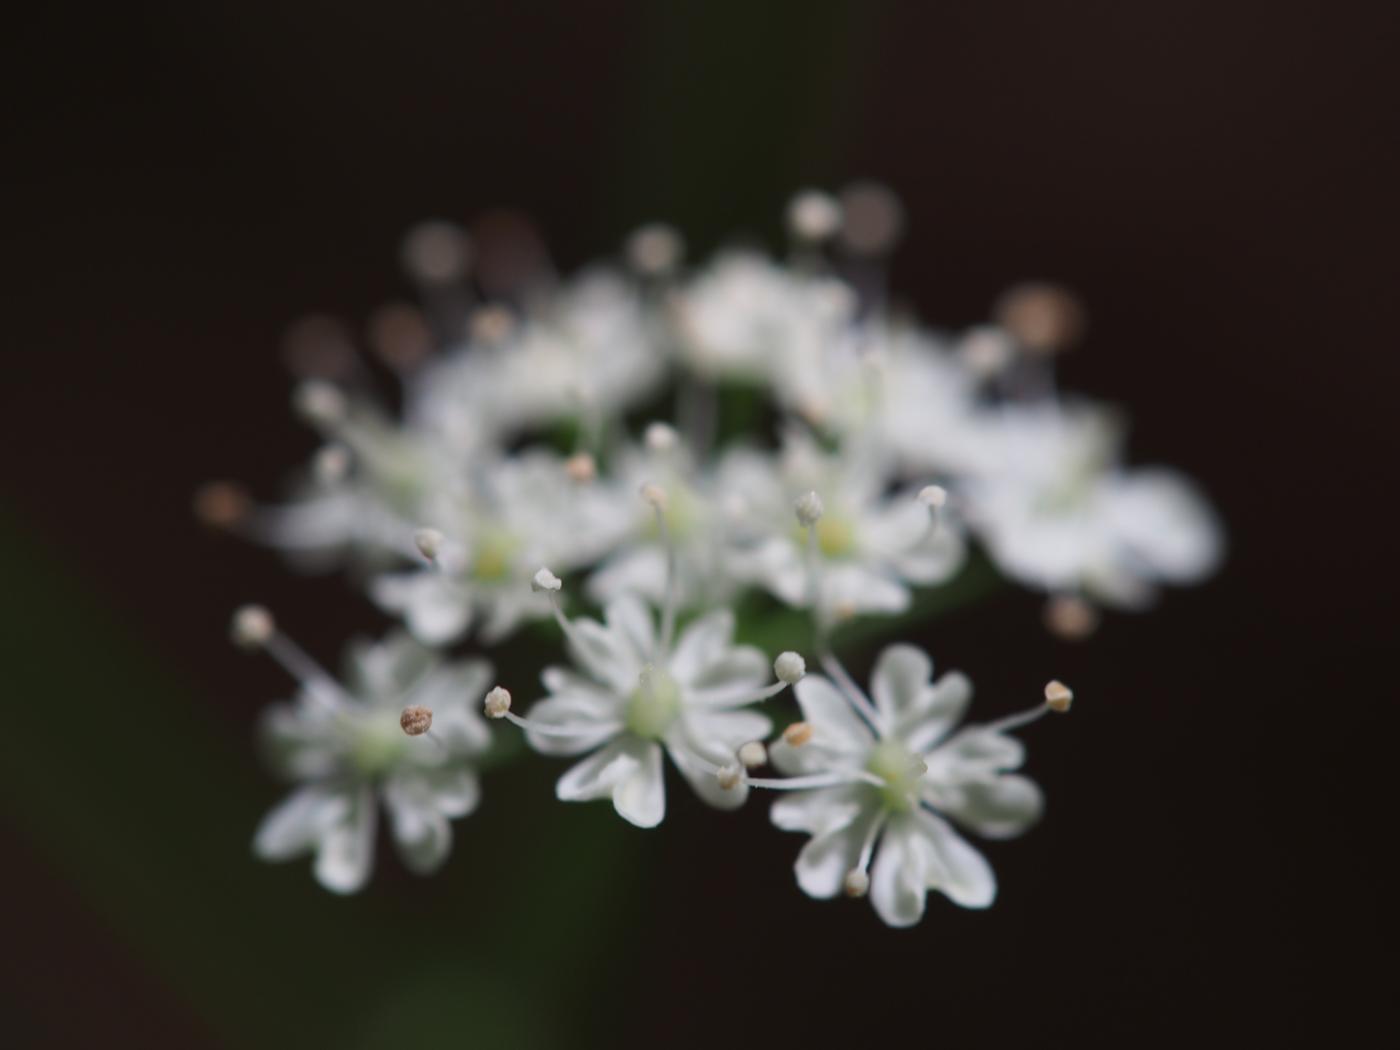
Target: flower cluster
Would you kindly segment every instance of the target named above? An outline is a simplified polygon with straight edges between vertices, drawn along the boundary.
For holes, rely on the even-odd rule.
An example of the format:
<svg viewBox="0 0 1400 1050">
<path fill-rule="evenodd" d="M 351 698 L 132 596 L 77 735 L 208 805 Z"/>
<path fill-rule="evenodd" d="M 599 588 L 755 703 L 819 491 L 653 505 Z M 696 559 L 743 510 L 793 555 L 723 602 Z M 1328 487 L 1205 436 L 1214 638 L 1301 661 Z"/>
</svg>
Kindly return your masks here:
<svg viewBox="0 0 1400 1050">
<path fill-rule="evenodd" d="M 466 231 L 437 221 L 411 231 L 403 255 L 425 305 L 385 307 L 370 322 L 371 367 L 348 355 L 341 334 L 303 325 L 295 356 L 305 371 L 293 404 L 323 440 L 288 504 L 260 507 L 230 482 L 206 485 L 196 502 L 204 519 L 285 551 L 300 566 L 349 568 L 377 607 L 403 625 L 381 644 L 355 646 L 344 686 L 319 669 L 255 606 L 235 616 L 235 639 L 270 651 L 302 684 L 298 698 L 266 719 L 279 765 L 301 786 L 258 829 L 254 849 L 269 860 L 314 853 L 317 879 L 341 893 L 365 884 L 380 802 L 405 864 L 421 873 L 441 865 L 451 844 L 450 824 L 477 804 L 475 764 L 490 744 L 485 714 L 520 726 L 534 751 L 576 758 L 556 785 L 560 800 L 609 799 L 625 821 L 652 828 L 665 818 L 665 758 L 705 803 L 735 810 L 754 788 L 788 791 L 771 808 L 773 824 L 812 836 L 797 858 L 797 882 L 810 896 L 868 895 L 887 924 L 917 923 L 930 888 L 969 908 L 989 905 L 996 891 L 992 870 L 956 827 L 995 839 L 1021 833 L 1043 806 L 1011 731 L 1046 710 L 1067 710 L 1071 693 L 1054 681 L 1030 714 L 957 729 L 972 689 L 957 672 L 935 679 L 926 654 L 897 642 L 877 657 L 868 696 L 842 668 L 833 645 L 845 623 L 867 616 L 906 625 L 918 592 L 950 583 L 974 557 L 1046 596 L 1046 625 L 1068 639 L 1090 635 L 1103 608 L 1143 608 L 1164 584 L 1193 583 L 1211 572 L 1221 556 L 1220 531 L 1206 502 L 1180 474 L 1125 465 L 1122 427 L 1111 409 L 1057 392 L 1053 365 L 1082 333 L 1083 311 L 1064 289 L 1035 283 L 1010 290 L 988 323 L 958 335 L 932 332 L 889 303 L 883 267 L 900 233 L 901 209 L 885 188 L 859 183 L 837 198 L 809 190 L 789 206 L 790 259 L 735 248 L 692 270 L 675 230 L 651 225 L 629 238 L 622 263 L 559 279 L 524 232 L 477 253 Z M 567 660 L 542 670 L 543 693 L 522 716 L 484 662 L 443 663 L 438 653 L 468 638 L 489 647 L 519 632 L 561 632 Z M 810 674 L 799 652 L 766 653 L 741 641 L 755 621 L 784 606 L 799 611 L 810 632 L 795 642 L 824 672 Z M 367 380 L 387 365 L 402 393 L 390 412 Z M 789 686 L 802 716 L 781 716 Z"/>
</svg>

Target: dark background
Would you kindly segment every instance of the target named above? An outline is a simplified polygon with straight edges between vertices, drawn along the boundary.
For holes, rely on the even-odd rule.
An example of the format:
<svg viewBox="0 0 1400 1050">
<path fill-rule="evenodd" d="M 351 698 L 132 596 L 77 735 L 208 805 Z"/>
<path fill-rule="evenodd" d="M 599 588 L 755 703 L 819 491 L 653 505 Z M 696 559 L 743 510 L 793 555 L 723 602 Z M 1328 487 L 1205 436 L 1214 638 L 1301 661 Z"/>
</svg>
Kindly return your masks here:
<svg viewBox="0 0 1400 1050">
<path fill-rule="evenodd" d="M 1064 1045 L 1104 1036 L 1135 1045 L 1226 1036 L 1275 1045 L 1359 1034 L 1390 987 L 1377 842 L 1394 830 L 1381 706 L 1393 704 L 1392 517 L 1383 511 L 1393 475 L 1396 21 L 1385 4 L 951 0 L 924 4 L 148 4 L 10 13 L 6 36 L 3 371 L 0 375 L 0 641 L 6 714 L 0 734 L 2 1044 L 11 1045 L 795 1045 L 801 1040 Z M 189 518 L 190 492 L 206 477 L 239 477 L 268 499 L 313 443 L 289 415 L 279 332 L 308 308 L 354 320 L 406 289 L 395 264 L 397 239 L 411 221 L 511 204 L 533 213 L 565 269 L 612 250 L 637 222 L 669 218 L 701 249 L 744 230 L 772 239 L 791 190 L 877 176 L 900 192 L 911 219 L 894 284 L 928 318 L 953 326 L 981 320 L 999 289 L 1028 276 L 1066 281 L 1090 303 L 1092 334 L 1065 366 L 1067 384 L 1129 407 L 1135 459 L 1175 463 L 1198 478 L 1226 517 L 1232 552 L 1222 575 L 1142 616 L 1114 616 L 1087 647 L 1043 637 L 1035 598 L 1009 590 L 931 626 L 922 641 L 977 682 L 983 716 L 1019 709 L 1052 673 L 1076 686 L 1075 714 L 1030 730 L 1031 770 L 1048 788 L 1048 818 L 1023 841 L 988 846 L 1003 892 L 990 913 L 961 912 L 936 896 L 917 930 L 887 931 L 865 906 L 810 903 L 792 883 L 798 839 L 768 829 L 760 804 L 727 818 L 672 792 L 675 812 L 655 834 L 623 827 L 605 807 L 558 807 L 549 797 L 556 765 L 543 759 L 494 774 L 443 875 L 422 883 L 385 857 L 367 894 L 344 901 L 318 891 L 303 865 L 260 867 L 246 852 L 255 819 L 279 794 L 250 746 L 255 712 L 286 689 L 276 670 L 227 646 L 226 615 L 239 601 L 264 599 L 310 649 L 330 660 L 346 634 L 381 622 L 341 580 L 296 578 L 269 554 L 209 535 Z"/>
</svg>

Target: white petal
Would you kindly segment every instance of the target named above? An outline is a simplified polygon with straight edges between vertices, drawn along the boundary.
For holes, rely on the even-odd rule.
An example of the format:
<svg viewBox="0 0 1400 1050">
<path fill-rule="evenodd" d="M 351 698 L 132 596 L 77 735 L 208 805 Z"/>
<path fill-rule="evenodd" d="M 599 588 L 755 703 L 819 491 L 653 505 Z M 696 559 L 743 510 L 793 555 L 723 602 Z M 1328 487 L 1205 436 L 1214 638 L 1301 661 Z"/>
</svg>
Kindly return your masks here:
<svg viewBox="0 0 1400 1050">
<path fill-rule="evenodd" d="M 1220 560 L 1223 548 L 1222 531 L 1209 505 L 1194 486 L 1182 476 L 1164 469 L 1139 470 L 1117 480 L 1108 503 L 1108 512 L 1117 536 L 1156 575 L 1168 580 L 1185 583 L 1197 580 L 1214 570 Z"/>
<path fill-rule="evenodd" d="M 602 707 L 588 694 L 566 693 L 541 700 L 532 705 L 528 713 L 529 722 L 567 732 L 565 736 L 526 729 L 526 738 L 531 747 L 542 754 L 565 755 L 579 754 L 596 748 L 619 733 L 619 713 L 617 707 Z"/>
<path fill-rule="evenodd" d="M 955 734 L 924 757 L 930 769 L 926 777 L 933 782 L 955 782 L 990 778 L 998 773 L 1019 768 L 1024 761 L 1025 747 L 1020 741 L 1010 735 L 980 726 L 970 726 Z"/>
<path fill-rule="evenodd" d="M 441 866 L 450 852 L 452 837 L 448 820 L 438 807 L 434 791 L 426 779 L 417 773 L 401 772 L 388 778 L 383 789 L 384 801 L 390 817 L 391 833 L 401 857 L 408 868 L 418 874 L 429 874 Z"/>
<path fill-rule="evenodd" d="M 805 720 L 812 725 L 814 731 L 812 743 L 841 752 L 867 749 L 874 741 L 873 733 L 834 684 L 824 676 L 812 674 L 803 678 L 795 685 L 794 690 Z"/>
<path fill-rule="evenodd" d="M 759 649 L 749 646 L 739 646 L 724 650 L 689 680 L 686 691 L 689 703 L 713 707 L 737 706 L 752 702 L 753 694 L 767 682 L 771 674 L 769 658 Z"/>
<path fill-rule="evenodd" d="M 992 779 L 953 784 L 932 783 L 925 778 L 923 796 L 932 806 L 964 826 L 988 838 L 1008 838 L 1022 833 L 1038 819 L 1043 809 L 1043 795 L 1036 784 L 1025 777 L 1017 775 L 1001 775 Z"/>
<path fill-rule="evenodd" d="M 815 835 L 801 850 L 795 863 L 795 871 L 798 883 L 802 890 L 810 896 L 822 899 L 834 897 L 842 890 L 845 876 L 857 865 L 866 836 L 874 820 L 878 817 L 878 809 L 864 806 L 850 823 Z"/>
<path fill-rule="evenodd" d="M 650 545 L 626 549 L 601 566 L 590 577 L 586 588 L 589 598 L 602 605 L 622 593 L 635 593 L 658 605 L 663 597 L 665 574 L 665 552 L 659 547 Z"/>
<path fill-rule="evenodd" d="M 299 788 L 268 813 L 260 824 L 254 837 L 253 850 L 260 859 L 271 861 L 285 860 L 312 850 L 329 828 L 344 820 L 350 811 L 350 798 L 342 792 L 316 785 Z"/>
<path fill-rule="evenodd" d="M 685 739 L 679 737 L 667 742 L 667 751 L 677 768 L 701 800 L 716 808 L 729 810 L 741 807 L 747 799 L 750 790 L 747 784 L 741 783 L 727 789 L 720 786 L 717 776 L 712 771 L 714 760 L 698 753 Z"/>
<path fill-rule="evenodd" d="M 727 650 L 733 635 L 734 617 L 731 610 L 722 608 L 703 616 L 691 624 L 682 632 L 669 662 L 669 671 L 680 684 L 689 684 L 704 671 L 711 667 Z"/>
<path fill-rule="evenodd" d="M 577 663 L 595 680 L 624 695 L 634 687 L 644 661 L 638 660 L 631 644 L 617 632 L 591 619 L 578 619 L 573 622 L 573 629 L 568 640 L 568 648 Z"/>
<path fill-rule="evenodd" d="M 925 752 L 948 735 L 964 716 L 973 694 L 971 681 L 959 671 L 950 671 L 939 678 L 923 697 L 921 706 L 910 711 L 906 719 L 896 728 L 907 744 L 915 752 Z"/>
<path fill-rule="evenodd" d="M 993 903 L 997 890 L 995 874 L 983 856 L 952 829 L 945 821 L 925 811 L 921 811 L 915 815 L 926 842 L 931 846 L 934 856 L 934 864 L 930 865 L 928 886 L 940 890 L 956 904 L 969 908 L 985 908 Z"/>
<path fill-rule="evenodd" d="M 643 746 L 637 771 L 617 785 L 613 795 L 615 809 L 625 819 L 639 827 L 648 828 L 657 826 L 664 818 L 665 802 L 661 747 L 654 743 L 648 743 Z"/>
<path fill-rule="evenodd" d="M 651 611 L 639 597 L 633 594 L 623 594 L 609 602 L 605 611 L 605 620 L 610 631 L 627 645 L 634 662 L 639 666 L 652 661 L 656 658 L 656 640 L 654 620 Z"/>
<path fill-rule="evenodd" d="M 427 645 L 441 645 L 460 637 L 470 624 L 471 614 L 470 592 L 443 574 L 435 571 L 380 575 L 370 582 L 369 591 L 371 599 L 384 610 L 401 615 L 412 634 Z"/>
<path fill-rule="evenodd" d="M 315 876 L 322 885 L 333 892 L 347 894 L 359 891 L 368 880 L 373 864 L 373 845 L 377 816 L 372 790 L 367 785 L 356 792 L 346 818 L 327 831 L 320 842 L 314 865 Z"/>
<path fill-rule="evenodd" d="M 872 699 L 888 725 L 897 726 L 912 712 L 921 710 L 927 703 L 933 666 L 929 656 L 917 647 L 906 644 L 895 644 L 887 647 L 880 654 L 871 675 Z"/>
<path fill-rule="evenodd" d="M 931 850 L 913 814 L 902 814 L 891 819 L 884 832 L 872 867 L 869 893 L 874 909 L 886 924 L 897 928 L 915 925 L 923 916 L 930 872 Z"/>
<path fill-rule="evenodd" d="M 816 835 L 848 826 L 865 808 L 859 786 L 850 785 L 839 787 L 783 793 L 770 807 L 770 818 L 775 827 L 787 831 L 798 831 Z"/>
<path fill-rule="evenodd" d="M 643 827 L 656 826 L 664 816 L 664 785 L 661 768 L 661 749 L 657 744 L 625 735 L 584 759 L 565 773 L 556 786 L 556 796 L 565 801 L 581 801 L 607 797 L 612 797 L 619 814 L 631 822 Z"/>
<path fill-rule="evenodd" d="M 453 819 L 463 817 L 474 811 L 480 801 L 480 785 L 478 777 L 473 769 L 463 766 L 450 766 L 437 769 L 428 770 L 423 773 L 432 794 L 434 804 L 443 815 Z"/>
<path fill-rule="evenodd" d="M 823 574 L 821 586 L 821 601 L 823 608 L 834 614 L 846 610 L 853 610 L 858 613 L 895 614 L 907 610 L 911 600 L 910 592 L 905 585 L 860 564 L 828 565 Z"/>
</svg>

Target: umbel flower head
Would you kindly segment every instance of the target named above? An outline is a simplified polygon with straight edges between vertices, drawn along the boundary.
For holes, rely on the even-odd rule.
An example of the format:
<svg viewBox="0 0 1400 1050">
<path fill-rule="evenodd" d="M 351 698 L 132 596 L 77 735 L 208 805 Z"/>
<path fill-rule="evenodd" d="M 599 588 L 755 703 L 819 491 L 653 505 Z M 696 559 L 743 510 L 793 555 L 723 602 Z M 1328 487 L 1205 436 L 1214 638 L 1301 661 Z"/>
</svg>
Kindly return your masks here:
<svg viewBox="0 0 1400 1050">
<path fill-rule="evenodd" d="M 452 843 L 450 820 L 469 815 L 478 804 L 479 786 L 475 765 L 490 740 L 475 704 L 491 678 L 490 665 L 480 660 L 444 665 L 434 654 L 401 632 L 375 643 L 360 641 L 349 648 L 343 685 L 324 672 L 276 627 L 263 609 L 248 606 L 235 615 L 234 633 L 242 645 L 265 649 L 299 680 L 301 688 L 293 702 L 268 708 L 262 725 L 274 763 L 298 787 L 261 822 L 254 839 L 254 851 L 265 860 L 286 860 L 313 853 L 315 878 L 327 888 L 343 894 L 360 890 L 370 877 L 380 805 L 388 815 L 391 835 L 404 864 L 418 874 L 431 874 L 447 859 Z"/>
<path fill-rule="evenodd" d="M 1062 639 L 1088 640 L 1107 609 L 1145 610 L 1166 586 L 1202 581 L 1222 560 L 1222 530 L 1203 495 L 1180 473 L 1132 466 L 1117 410 L 1061 395 L 1054 367 L 1088 332 L 1085 309 L 1065 290 L 1042 281 L 1020 283 L 993 304 L 990 319 L 963 332 L 940 332 L 895 306 L 885 275 L 904 230 L 903 209 L 888 188 L 859 182 L 835 194 L 805 189 L 788 206 L 785 260 L 746 247 L 691 263 L 678 230 L 652 222 L 628 237 L 617 261 L 560 276 L 528 220 L 496 217 L 479 238 L 447 221 L 424 222 L 405 238 L 402 261 L 424 304 L 381 307 L 366 324 L 374 368 L 363 368 L 350 326 L 318 318 L 297 326 L 288 351 L 299 378 L 292 405 L 321 441 L 282 505 L 264 506 L 233 482 L 210 482 L 195 497 L 204 522 L 279 549 L 299 568 L 343 568 L 376 609 L 403 624 L 379 643 L 352 645 L 343 683 L 330 678 L 254 607 L 237 615 L 234 639 L 275 656 L 301 683 L 295 699 L 271 709 L 264 724 L 277 766 L 296 786 L 256 832 L 255 852 L 270 860 L 312 854 L 318 880 L 343 893 L 367 882 L 381 812 L 404 863 L 417 873 L 438 869 L 451 848 L 451 822 L 474 809 L 489 717 L 516 724 L 534 752 L 572 759 L 554 789 L 563 801 L 610 800 L 623 819 L 646 828 L 664 822 L 669 763 L 692 792 L 717 809 L 739 810 L 753 787 L 791 792 L 772 806 L 773 823 L 811 836 L 796 861 L 799 886 L 811 896 L 866 895 L 890 926 L 918 923 L 931 889 L 968 908 L 992 903 L 996 877 L 969 839 L 1016 836 L 1041 813 L 1041 791 L 1020 772 L 1025 751 L 1011 732 L 1044 712 L 1066 710 L 1071 692 L 1052 681 L 1043 705 L 1022 716 L 958 728 L 972 692 L 960 673 L 933 679 L 930 658 L 909 644 L 890 644 L 877 658 L 868 697 L 841 668 L 836 650 L 862 632 L 901 634 L 931 607 L 953 612 L 966 566 L 988 567 L 1046 596 L 1044 624 Z M 522 714 L 483 660 L 450 661 L 442 652 L 467 640 L 489 648 L 512 639 L 501 681 L 543 681 Z M 791 685 L 802 717 L 771 737 Z M 400 387 L 388 400 L 373 388 L 386 371 Z"/>
</svg>

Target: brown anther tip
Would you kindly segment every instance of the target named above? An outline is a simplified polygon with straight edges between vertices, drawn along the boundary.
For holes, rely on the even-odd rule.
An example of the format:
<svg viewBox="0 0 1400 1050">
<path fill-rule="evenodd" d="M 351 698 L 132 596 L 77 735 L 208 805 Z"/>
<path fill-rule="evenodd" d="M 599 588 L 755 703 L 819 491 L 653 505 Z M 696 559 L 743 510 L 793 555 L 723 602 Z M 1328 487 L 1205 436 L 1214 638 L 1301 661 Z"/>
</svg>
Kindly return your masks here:
<svg viewBox="0 0 1400 1050">
<path fill-rule="evenodd" d="M 1083 306 L 1074 294 L 1059 285 L 1036 282 L 1014 286 L 1001 296 L 994 307 L 994 317 L 1028 353 L 1039 355 L 1050 355 L 1067 349 L 1082 337 L 1087 321 Z"/>
<path fill-rule="evenodd" d="M 405 734 L 412 736 L 419 736 L 428 732 L 431 727 L 433 718 L 432 712 L 429 708 L 419 705 L 413 705 L 404 708 L 400 718 L 400 725 Z"/>
<path fill-rule="evenodd" d="M 409 370 L 420 364 L 431 354 L 434 347 L 433 335 L 421 311 L 407 302 L 388 303 L 374 311 L 368 322 L 368 339 L 373 352 L 389 367 L 397 371 Z"/>
<path fill-rule="evenodd" d="M 1092 603 L 1074 595 L 1059 595 L 1051 598 L 1046 603 L 1043 616 L 1046 628 L 1057 637 L 1069 641 L 1080 641 L 1092 635 L 1098 627 L 1100 619 L 1098 611 Z"/>
<path fill-rule="evenodd" d="M 1053 711 L 1057 713 L 1065 713 L 1070 709 L 1073 698 L 1073 691 L 1058 680 L 1053 680 L 1046 685 L 1044 692 L 1046 705 Z"/>
<path fill-rule="evenodd" d="M 218 529 L 228 529 L 236 526 L 246 518 L 251 506 L 251 501 L 245 489 L 236 483 L 225 481 L 215 481 L 201 485 L 196 491 L 193 501 L 193 510 L 197 519 L 207 526 Z"/>
<path fill-rule="evenodd" d="M 794 748 L 800 747 L 808 743 L 812 738 L 814 731 L 810 723 L 803 721 L 799 721 L 788 726 L 783 732 L 782 737 L 785 743 Z"/>
</svg>

